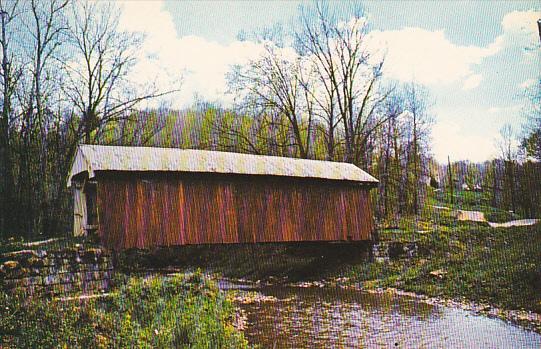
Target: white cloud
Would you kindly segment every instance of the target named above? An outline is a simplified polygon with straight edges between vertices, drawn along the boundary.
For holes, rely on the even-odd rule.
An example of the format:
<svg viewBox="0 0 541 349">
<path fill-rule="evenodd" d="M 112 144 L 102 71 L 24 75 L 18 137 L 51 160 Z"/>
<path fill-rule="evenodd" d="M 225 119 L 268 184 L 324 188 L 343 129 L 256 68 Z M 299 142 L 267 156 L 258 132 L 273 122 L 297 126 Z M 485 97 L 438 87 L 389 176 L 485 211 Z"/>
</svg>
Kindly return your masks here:
<svg viewBox="0 0 541 349">
<path fill-rule="evenodd" d="M 433 152 L 436 160 L 443 162 L 447 161 L 448 155 L 452 161 L 463 160 L 468 160 L 476 162 L 481 162 L 496 156 L 496 151 L 493 139 L 470 135 L 464 130 L 470 125 L 460 125 L 451 121 L 446 121 L 435 124 L 432 130 Z"/>
<path fill-rule="evenodd" d="M 384 69 L 388 76 L 403 81 L 409 81 L 414 80 L 423 84 L 447 84 L 471 79 L 467 86 L 474 87 L 480 82 L 481 76 L 473 73 L 472 66 L 480 63 L 485 58 L 498 52 L 499 48 L 495 45 L 490 45 L 486 47 L 466 46 L 456 45 L 447 39 L 443 31 L 431 31 L 419 28 L 406 28 L 401 30 L 389 31 L 374 31 L 370 33 L 371 47 L 385 47 L 387 51 Z"/>
<path fill-rule="evenodd" d="M 491 114 L 495 114 L 493 120 L 500 122 L 505 122 L 512 123 L 514 118 L 515 120 L 519 116 L 523 106 L 522 104 L 515 104 L 513 105 L 504 106 L 496 107 L 492 107 L 488 108 L 487 112 Z"/>
<path fill-rule="evenodd" d="M 540 12 L 531 10 L 532 11 L 514 11 L 505 15 L 502 21 L 503 34 L 495 40 L 502 42 L 501 45 L 529 48 L 534 48 L 539 46 L 539 36 L 537 20 L 541 18 Z"/>
<path fill-rule="evenodd" d="M 192 104 L 195 93 L 206 100 L 221 102 L 226 104 L 231 102 L 231 96 L 226 95 L 227 84 L 225 76 L 231 65 L 243 63 L 260 52 L 262 46 L 248 41 L 235 41 L 226 45 L 209 41 L 197 36 L 178 36 L 170 13 L 165 10 L 161 1 L 122 2 L 122 13 L 120 21 L 120 27 L 125 30 L 145 33 L 145 40 L 139 58 L 139 63 L 133 68 L 133 78 L 138 82 L 154 82 L 164 90 L 180 88 L 180 92 L 168 96 L 173 106 L 179 108 Z"/>
<path fill-rule="evenodd" d="M 473 72 L 473 67 L 482 63 L 483 59 L 496 54 L 509 47 L 524 49 L 524 54 L 532 56 L 539 55 L 539 41 L 537 23 L 539 12 L 533 11 L 514 11 L 505 15 L 501 22 L 502 34 L 495 38 L 492 43 L 484 47 L 458 45 L 449 41 L 442 30 L 438 31 L 430 31 L 425 29 L 408 27 L 400 30 L 386 31 L 374 31 L 370 33 L 369 38 L 371 47 L 382 49 L 387 52 L 384 69 L 389 77 L 403 81 L 415 81 L 427 85 L 461 82 L 465 90 L 477 87 L 483 77 Z"/>
<path fill-rule="evenodd" d="M 261 46 L 249 41 L 236 41 L 225 45 L 194 36 L 178 37 L 172 16 L 164 7 L 162 1 L 122 2 L 122 13 L 119 24 L 125 30 L 143 32 L 146 36 L 138 64 L 134 69 L 134 78 L 141 83 L 154 82 L 163 89 L 175 89 L 181 87 L 181 91 L 170 97 L 175 107 L 181 107 L 192 103 L 194 93 L 208 100 L 230 103 L 232 97 L 226 95 L 227 86 L 225 76 L 231 65 L 244 63 L 261 52 Z M 523 23 L 525 19 L 531 22 L 534 12 L 512 12 L 504 17 L 502 25 L 505 32 L 487 47 L 465 46 L 456 45 L 447 39 L 443 31 L 430 31 L 418 28 L 407 28 L 395 31 L 374 31 L 369 34 L 369 46 L 375 50 L 387 52 L 384 69 L 389 77 L 404 81 L 414 80 L 423 84 L 440 84 L 461 83 L 464 90 L 473 89 L 481 83 L 482 75 L 473 73 L 472 66 L 481 63 L 483 59 L 496 53 L 505 45 L 512 43 L 511 38 L 525 34 L 531 35 L 531 28 Z"/>
<path fill-rule="evenodd" d="M 475 75 L 471 75 L 464 81 L 463 86 L 463 90 L 469 90 L 478 87 L 482 79 L 482 75 L 480 74 L 473 74 Z"/>
<path fill-rule="evenodd" d="M 448 106 L 444 108 L 438 107 L 434 110 L 437 116 L 436 123 L 432 129 L 432 148 L 435 158 L 439 161 L 447 161 L 448 154 L 452 160 L 467 160 L 479 162 L 491 159 L 498 155 L 497 141 L 500 137 L 500 129 L 507 124 L 520 128 L 520 122 L 521 104 L 494 106 L 484 109 L 475 106 L 459 107 Z"/>
</svg>

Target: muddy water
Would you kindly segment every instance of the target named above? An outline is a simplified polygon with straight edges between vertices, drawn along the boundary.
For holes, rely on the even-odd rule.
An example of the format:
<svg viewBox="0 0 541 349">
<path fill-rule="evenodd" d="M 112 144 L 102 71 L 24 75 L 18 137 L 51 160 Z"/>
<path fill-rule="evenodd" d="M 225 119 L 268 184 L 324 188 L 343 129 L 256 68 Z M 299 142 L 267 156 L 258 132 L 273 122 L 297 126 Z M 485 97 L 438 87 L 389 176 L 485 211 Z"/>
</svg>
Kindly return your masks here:
<svg viewBox="0 0 541 349">
<path fill-rule="evenodd" d="M 246 315 L 245 333 L 250 343 L 258 344 L 263 348 L 355 348 L 374 347 L 407 348 L 541 348 L 541 335 L 531 332 L 497 319 L 489 318 L 458 309 L 430 305 L 408 297 L 386 294 L 370 294 L 363 292 L 339 289 L 319 288 L 275 287 L 258 288 L 255 300 L 253 293 L 238 304 Z M 239 296 L 249 295 L 244 287 Z"/>
</svg>

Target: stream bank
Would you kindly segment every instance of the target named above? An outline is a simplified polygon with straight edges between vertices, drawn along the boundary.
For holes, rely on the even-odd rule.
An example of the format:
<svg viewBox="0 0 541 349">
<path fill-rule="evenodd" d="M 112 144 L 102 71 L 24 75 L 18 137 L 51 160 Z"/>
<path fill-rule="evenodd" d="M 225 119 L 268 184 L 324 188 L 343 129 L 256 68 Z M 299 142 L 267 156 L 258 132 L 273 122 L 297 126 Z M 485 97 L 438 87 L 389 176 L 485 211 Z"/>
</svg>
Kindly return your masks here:
<svg viewBox="0 0 541 349">
<path fill-rule="evenodd" d="M 303 283 L 295 285 L 272 285 L 244 282 L 237 284 L 222 279 L 220 286 L 231 294 L 240 311 L 240 326 L 250 343 L 259 344 L 264 348 L 320 348 L 395 347 L 441 347 L 452 348 L 477 347 L 506 348 L 510 347 L 537 348 L 541 345 L 541 335 L 532 331 L 495 318 L 485 316 L 483 308 L 476 312 L 458 307 L 458 303 L 445 302 L 394 290 L 362 290 L 352 287 L 331 286 L 318 282 L 309 284 Z"/>
<path fill-rule="evenodd" d="M 366 288 L 359 284 L 351 284 L 347 278 L 339 278 L 332 280 L 328 280 L 305 282 L 288 283 L 283 280 L 274 279 L 264 282 L 259 281 L 255 282 L 243 279 L 234 279 L 222 278 L 214 276 L 220 289 L 227 291 L 249 291 L 258 292 L 269 288 L 273 289 L 282 288 L 303 291 L 303 289 L 310 290 L 324 290 L 324 292 L 331 292 L 340 290 L 384 296 L 404 297 L 426 305 L 445 307 L 468 312 L 474 315 L 495 319 L 499 319 L 506 322 L 520 327 L 526 330 L 530 330 L 536 332 L 541 335 L 541 314 L 525 310 L 517 310 L 503 309 L 487 303 L 472 302 L 465 299 L 453 299 L 437 297 L 430 297 L 426 295 L 406 291 L 394 288 Z M 255 299 L 245 298 L 242 297 L 235 300 L 242 302 L 250 302 Z M 256 297 L 255 300 L 266 298 Z"/>
</svg>

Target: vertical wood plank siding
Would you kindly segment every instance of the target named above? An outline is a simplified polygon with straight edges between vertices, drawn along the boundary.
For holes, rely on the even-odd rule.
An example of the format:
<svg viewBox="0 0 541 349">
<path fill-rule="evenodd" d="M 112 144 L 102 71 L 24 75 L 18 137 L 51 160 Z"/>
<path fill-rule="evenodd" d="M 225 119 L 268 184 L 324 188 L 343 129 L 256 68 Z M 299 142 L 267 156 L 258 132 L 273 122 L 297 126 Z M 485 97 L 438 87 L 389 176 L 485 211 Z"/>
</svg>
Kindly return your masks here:
<svg viewBox="0 0 541 349">
<path fill-rule="evenodd" d="M 370 238 L 373 224 L 368 188 L 357 183 L 295 178 L 182 173 L 102 172 L 97 174 L 98 192 L 99 235 L 103 243 L 110 248 L 119 249 L 191 244 L 275 242 L 365 240 Z"/>
</svg>

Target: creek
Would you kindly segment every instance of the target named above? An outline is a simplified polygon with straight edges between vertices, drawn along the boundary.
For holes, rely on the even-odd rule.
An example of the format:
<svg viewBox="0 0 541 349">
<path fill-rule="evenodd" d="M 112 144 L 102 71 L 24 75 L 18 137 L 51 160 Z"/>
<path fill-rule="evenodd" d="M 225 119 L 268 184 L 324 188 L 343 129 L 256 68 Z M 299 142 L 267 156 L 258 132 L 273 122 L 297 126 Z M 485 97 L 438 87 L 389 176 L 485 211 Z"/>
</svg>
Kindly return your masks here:
<svg viewBox="0 0 541 349">
<path fill-rule="evenodd" d="M 366 347 L 403 348 L 541 348 L 541 335 L 499 319 L 491 318 L 461 309 L 429 304 L 408 296 L 386 293 L 369 293 L 364 291 L 325 287 L 256 286 L 231 284 L 222 281 L 219 286 L 223 289 L 234 289 L 238 293 L 237 302 L 245 318 L 244 332 L 251 344 L 258 344 L 263 348 L 362 348 Z"/>
</svg>

